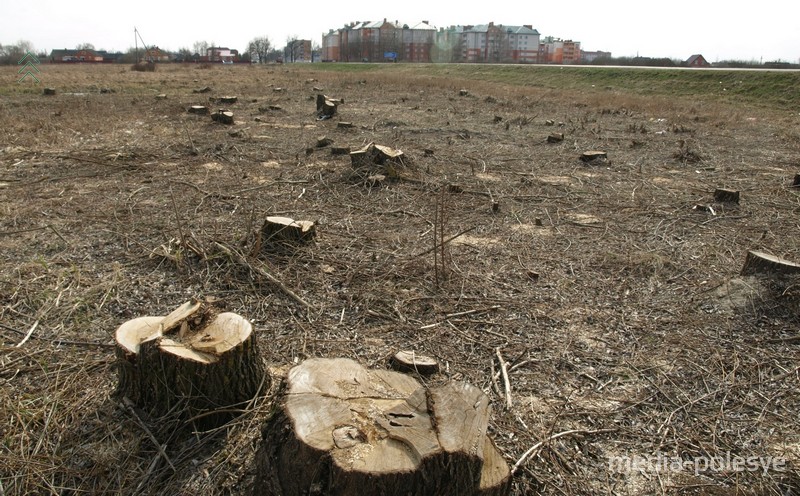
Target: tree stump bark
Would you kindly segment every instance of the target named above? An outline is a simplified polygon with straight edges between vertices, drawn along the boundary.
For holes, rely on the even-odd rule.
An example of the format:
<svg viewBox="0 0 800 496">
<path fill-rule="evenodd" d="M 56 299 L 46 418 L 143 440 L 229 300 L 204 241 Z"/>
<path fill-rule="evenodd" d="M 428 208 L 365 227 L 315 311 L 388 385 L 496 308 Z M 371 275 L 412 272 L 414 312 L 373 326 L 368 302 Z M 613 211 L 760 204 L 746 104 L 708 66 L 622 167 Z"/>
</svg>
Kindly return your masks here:
<svg viewBox="0 0 800 496">
<path fill-rule="evenodd" d="M 117 394 L 125 396 L 154 416 L 174 414 L 185 419 L 190 419 L 202 428 L 210 428 L 223 424 L 234 417 L 262 386 L 265 375 L 263 363 L 257 351 L 255 336 L 249 321 L 234 313 L 224 312 L 210 304 L 192 301 L 183 305 L 166 317 L 141 317 L 124 323 L 116 331 L 118 372 L 119 376 Z"/>
<path fill-rule="evenodd" d="M 733 190 L 719 188 L 714 191 L 714 198 L 716 202 L 723 203 L 739 203 L 740 197 L 740 192 Z"/>
<path fill-rule="evenodd" d="M 234 117 L 233 113 L 227 110 L 222 109 L 217 112 L 211 115 L 213 121 L 228 125 L 234 124 Z"/>
<path fill-rule="evenodd" d="M 800 273 L 800 264 L 792 262 L 758 251 L 748 251 L 744 265 L 740 275 L 766 274 L 785 275 Z"/>
<path fill-rule="evenodd" d="M 604 151 L 595 150 L 591 150 L 583 153 L 579 158 L 584 162 L 604 161 L 607 160 L 607 153 Z"/>
<path fill-rule="evenodd" d="M 208 107 L 204 106 L 196 105 L 194 105 L 189 107 L 188 112 L 194 114 L 202 115 L 206 115 L 210 113 Z"/>
<path fill-rule="evenodd" d="M 292 369 L 288 374 L 286 397 L 282 408 L 263 428 L 261 445 L 256 456 L 256 479 L 251 493 L 255 495 L 293 496 L 316 494 L 335 496 L 400 496 L 415 495 L 436 496 L 504 496 L 510 492 L 510 471 L 502 457 L 486 434 L 490 412 L 488 398 L 478 388 L 464 383 L 453 382 L 443 386 L 426 389 L 410 376 L 388 370 L 368 370 L 349 359 L 310 359 Z"/>
<path fill-rule="evenodd" d="M 401 168 L 405 166 L 403 151 L 384 146 L 370 143 L 362 148 L 351 152 L 350 155 L 352 168 L 357 175 L 363 177 L 378 174 L 384 175 L 388 177 L 398 177 Z"/>
<path fill-rule="evenodd" d="M 287 217 L 277 216 L 270 216 L 266 218 L 258 235 L 259 252 L 263 249 L 268 251 L 292 249 L 311 243 L 316 238 L 316 225 L 313 221 L 303 220 L 295 220 Z"/>
</svg>

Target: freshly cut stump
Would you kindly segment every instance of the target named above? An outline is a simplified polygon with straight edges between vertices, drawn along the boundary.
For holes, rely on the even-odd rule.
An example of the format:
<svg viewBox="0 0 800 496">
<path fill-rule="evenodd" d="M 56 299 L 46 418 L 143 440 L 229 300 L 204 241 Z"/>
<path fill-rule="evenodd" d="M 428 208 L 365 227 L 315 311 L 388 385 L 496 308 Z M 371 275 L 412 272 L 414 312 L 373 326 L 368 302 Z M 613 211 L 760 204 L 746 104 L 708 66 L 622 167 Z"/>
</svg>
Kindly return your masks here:
<svg viewBox="0 0 800 496">
<path fill-rule="evenodd" d="M 204 106 L 196 105 L 194 105 L 189 107 L 188 112 L 193 114 L 204 115 L 208 115 L 209 111 L 208 107 Z"/>
<path fill-rule="evenodd" d="M 593 150 L 584 152 L 580 157 L 580 160 L 584 162 L 591 162 L 603 160 L 607 160 L 607 154 L 605 151 Z"/>
<path fill-rule="evenodd" d="M 316 110 L 319 117 L 329 118 L 334 116 L 336 114 L 338 105 L 344 103 L 343 99 L 335 99 L 319 93 L 316 98 Z"/>
<path fill-rule="evenodd" d="M 406 158 L 402 151 L 386 146 L 370 143 L 360 149 L 350 152 L 351 165 L 357 177 L 363 178 L 372 175 L 379 174 L 394 178 L 399 177 L 402 170 L 406 165 Z"/>
<path fill-rule="evenodd" d="M 165 317 L 142 317 L 123 323 L 116 332 L 119 379 L 117 393 L 128 398 L 154 416 L 178 414 L 195 421 L 200 427 L 213 427 L 223 424 L 235 416 L 236 411 L 255 395 L 264 381 L 264 367 L 257 350 L 255 337 L 250 322 L 235 313 L 221 311 L 213 305 L 205 302 L 189 301 Z"/>
<path fill-rule="evenodd" d="M 745 262 L 740 275 L 769 274 L 781 275 L 796 274 L 800 273 L 800 264 L 789 261 L 758 251 L 748 251 Z"/>
<path fill-rule="evenodd" d="M 386 370 L 367 370 L 352 360 L 341 359 L 310 359 L 293 368 L 288 374 L 286 394 L 282 409 L 269 420 L 262 430 L 262 442 L 256 457 L 256 478 L 252 490 L 253 495 L 295 496 L 313 494 L 336 496 L 405 496 L 409 495 L 434 496 L 507 495 L 510 490 L 510 470 L 486 433 L 490 414 L 489 400 L 481 390 L 466 383 L 454 382 L 428 389 L 408 375 Z"/>
<path fill-rule="evenodd" d="M 434 358 L 417 354 L 412 351 L 404 350 L 398 352 L 392 357 L 391 364 L 394 369 L 403 372 L 418 373 L 422 375 L 430 375 L 439 372 L 439 364 Z"/>
<path fill-rule="evenodd" d="M 270 216 L 265 219 L 260 234 L 260 245 L 262 249 L 270 250 L 291 248 L 311 243 L 315 239 L 316 233 L 316 225 L 313 221 L 303 220 L 295 220 L 291 218 L 279 216 Z"/>
<path fill-rule="evenodd" d="M 228 125 L 234 124 L 234 114 L 229 111 L 224 109 L 220 109 L 219 111 L 211 115 L 212 120 L 216 122 Z"/>
<path fill-rule="evenodd" d="M 719 188 L 714 191 L 714 198 L 716 202 L 723 203 L 739 203 L 740 197 L 740 192 L 733 190 Z"/>
</svg>

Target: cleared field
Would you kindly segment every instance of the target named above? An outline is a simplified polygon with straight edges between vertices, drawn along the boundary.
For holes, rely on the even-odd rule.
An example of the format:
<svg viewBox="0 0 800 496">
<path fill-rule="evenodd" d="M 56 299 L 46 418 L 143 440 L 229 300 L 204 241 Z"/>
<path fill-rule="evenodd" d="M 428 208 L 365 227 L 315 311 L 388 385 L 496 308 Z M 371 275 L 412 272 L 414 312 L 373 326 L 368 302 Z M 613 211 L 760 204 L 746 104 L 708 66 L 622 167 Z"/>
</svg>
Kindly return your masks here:
<svg viewBox="0 0 800 496">
<path fill-rule="evenodd" d="M 0 429 L 0 494 L 248 494 L 261 427 L 278 406 L 278 379 L 225 428 L 202 432 L 129 409 L 114 393 L 116 378 L 113 332 L 122 322 L 141 315 L 163 315 L 192 297 L 214 296 L 252 322 L 264 360 L 276 376 L 309 357 L 349 357 L 369 367 L 384 367 L 396 350 L 411 349 L 439 360 L 443 370 L 429 384 L 463 379 L 487 392 L 493 404 L 489 433 L 510 466 L 520 461 L 512 494 L 794 494 L 800 491 L 800 335 L 800 280 L 795 276 L 740 276 L 746 253 L 757 249 L 799 263 L 800 189 L 791 186 L 800 168 L 800 77 L 798 73 L 527 67 L 317 64 L 258 67 L 161 66 L 153 73 L 131 72 L 127 67 L 41 66 L 41 86 L 18 84 L 17 67 L 0 68 Z M 253 253 L 255 233 L 270 214 L 316 221 L 316 243 L 294 253 Z M 406 162 L 396 176 L 371 187 L 356 179 L 348 155 L 333 155 L 330 146 L 357 148 L 372 142 L 404 151 Z M 232 94 L 235 125 L 222 125 L 186 109 Z M 318 93 L 345 100 L 334 119 L 318 120 L 314 102 Z M 740 192 L 739 204 L 715 201 L 718 187 Z M 606 152 L 608 159 L 586 163 L 578 158 L 589 149 Z M 510 394 L 502 383 L 498 354 L 508 362 Z M 224 255 L 220 244 L 244 254 L 243 260 Z M 738 468 L 723 460 L 756 459 Z M 42 96 L 42 86 L 56 88 L 56 96 Z"/>
</svg>

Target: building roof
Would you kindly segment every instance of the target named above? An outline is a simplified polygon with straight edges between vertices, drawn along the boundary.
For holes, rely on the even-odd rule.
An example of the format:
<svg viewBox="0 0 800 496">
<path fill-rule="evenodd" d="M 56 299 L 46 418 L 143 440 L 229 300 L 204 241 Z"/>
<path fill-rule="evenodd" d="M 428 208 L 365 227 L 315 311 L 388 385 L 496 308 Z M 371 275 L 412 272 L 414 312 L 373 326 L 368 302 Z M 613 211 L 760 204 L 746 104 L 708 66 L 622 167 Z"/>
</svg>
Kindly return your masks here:
<svg viewBox="0 0 800 496">
<path fill-rule="evenodd" d="M 530 27 L 523 25 L 524 26 L 519 26 L 496 24 L 486 25 L 488 24 L 480 24 L 482 25 L 465 26 L 463 32 L 471 32 L 486 33 L 491 28 L 499 28 L 511 33 L 521 35 L 539 35 L 540 33 L 536 30 Z"/>
<path fill-rule="evenodd" d="M 707 63 L 707 62 L 704 57 L 700 54 L 694 54 L 687 60 L 687 64 L 692 64 L 698 61 L 699 60 L 703 63 Z"/>
<path fill-rule="evenodd" d="M 429 24 L 428 21 L 422 21 L 418 23 L 413 25 L 410 25 L 409 29 L 416 30 L 432 30 L 436 32 L 437 28 Z"/>
<path fill-rule="evenodd" d="M 525 35 L 537 35 L 541 34 L 537 30 L 527 26 L 505 26 L 507 30 L 511 30 L 512 34 Z"/>
<path fill-rule="evenodd" d="M 70 49 L 52 49 L 50 56 L 52 58 L 59 58 L 67 56 L 73 56 L 77 54 L 78 50 Z"/>
<path fill-rule="evenodd" d="M 381 21 L 359 21 L 345 26 L 344 30 L 375 29 L 380 29 L 387 24 L 396 29 L 428 30 L 435 31 L 437 28 L 429 24 L 428 21 L 421 21 L 415 24 L 403 23 L 399 21 L 388 21 L 386 18 Z"/>
</svg>

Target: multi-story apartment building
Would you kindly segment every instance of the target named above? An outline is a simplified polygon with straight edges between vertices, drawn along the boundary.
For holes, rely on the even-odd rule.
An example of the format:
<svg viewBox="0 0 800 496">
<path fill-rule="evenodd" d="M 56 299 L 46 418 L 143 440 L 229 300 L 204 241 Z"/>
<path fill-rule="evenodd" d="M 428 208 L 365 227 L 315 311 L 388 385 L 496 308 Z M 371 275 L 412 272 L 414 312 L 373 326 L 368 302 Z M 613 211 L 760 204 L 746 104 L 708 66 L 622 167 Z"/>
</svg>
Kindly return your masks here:
<svg viewBox="0 0 800 496">
<path fill-rule="evenodd" d="M 287 44 L 284 48 L 284 62 L 312 62 L 313 54 L 311 40 L 294 39 L 287 42 Z"/>
<path fill-rule="evenodd" d="M 461 58 L 464 62 L 527 63 L 534 63 L 538 61 L 540 33 L 530 25 L 512 26 L 496 25 L 492 21 L 487 25 L 464 26 L 462 31 Z"/>
<path fill-rule="evenodd" d="M 329 61 L 385 61 L 440 62 L 509 63 L 580 63 L 582 56 L 579 42 L 550 38 L 542 40 L 539 32 L 530 25 L 503 25 L 492 22 L 480 25 L 454 26 L 437 30 L 426 21 L 411 25 L 385 20 L 376 22 L 353 22 L 337 30 L 331 30 L 322 36 L 322 59 Z"/>
<path fill-rule="evenodd" d="M 338 30 L 331 30 L 322 36 L 322 59 L 330 61 L 386 61 L 430 62 L 432 49 L 437 29 L 425 21 L 412 25 L 402 24 L 397 21 L 392 22 L 385 19 L 377 22 L 353 22 Z"/>
<path fill-rule="evenodd" d="M 581 54 L 580 43 L 572 40 L 562 40 L 551 37 L 547 37 L 539 46 L 539 59 L 541 63 L 566 64 L 575 64 L 581 62 Z"/>
</svg>

